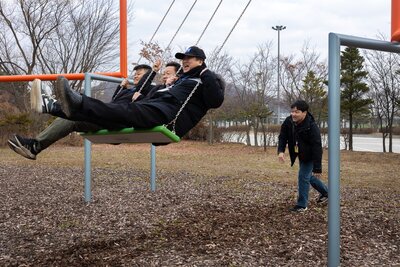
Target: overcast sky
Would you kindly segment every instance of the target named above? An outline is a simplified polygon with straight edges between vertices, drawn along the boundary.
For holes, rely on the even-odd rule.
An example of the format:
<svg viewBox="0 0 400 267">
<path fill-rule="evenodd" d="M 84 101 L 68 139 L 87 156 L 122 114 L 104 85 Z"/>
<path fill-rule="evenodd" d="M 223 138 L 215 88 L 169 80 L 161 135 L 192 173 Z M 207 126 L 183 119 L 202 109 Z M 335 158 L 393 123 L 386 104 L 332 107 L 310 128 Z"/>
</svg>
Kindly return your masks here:
<svg viewBox="0 0 400 267">
<path fill-rule="evenodd" d="M 305 42 L 309 41 L 311 47 L 321 54 L 321 59 L 326 59 L 328 52 L 328 33 L 332 32 L 375 39 L 380 33 L 390 39 L 391 5 L 391 0 L 360 0 L 354 1 L 338 0 L 252 0 L 247 10 L 227 42 L 223 50 L 243 62 L 257 51 L 258 44 L 273 41 L 273 52 L 277 53 L 277 32 L 270 28 L 276 25 L 283 25 L 287 27 L 281 34 L 280 50 L 282 55 L 299 54 Z M 137 1 L 133 3 L 134 13 L 129 23 L 128 36 L 129 52 L 129 62 L 137 62 L 140 45 L 140 40 L 149 41 L 154 32 L 171 3 L 173 0 L 152 0 L 150 1 Z M 249 0 L 224 0 L 199 44 L 205 50 L 206 54 L 217 46 L 221 45 Z M 202 31 L 218 4 L 221 0 L 198 0 L 185 23 L 171 45 L 173 53 L 196 43 Z M 176 0 L 160 29 L 154 38 L 163 48 L 167 46 L 195 0 Z"/>
</svg>

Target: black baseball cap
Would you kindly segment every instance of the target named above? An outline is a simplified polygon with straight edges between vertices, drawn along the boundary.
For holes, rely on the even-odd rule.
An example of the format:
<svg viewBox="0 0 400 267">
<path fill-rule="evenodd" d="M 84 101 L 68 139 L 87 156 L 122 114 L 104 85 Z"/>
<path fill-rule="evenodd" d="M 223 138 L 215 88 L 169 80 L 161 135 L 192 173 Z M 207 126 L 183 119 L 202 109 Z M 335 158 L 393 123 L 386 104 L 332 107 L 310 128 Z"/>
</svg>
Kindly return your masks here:
<svg viewBox="0 0 400 267">
<path fill-rule="evenodd" d="M 203 50 L 196 46 L 191 46 L 183 53 L 176 53 L 175 56 L 178 59 L 182 59 L 186 56 L 196 57 L 205 60 L 206 58 L 206 56 Z"/>
<path fill-rule="evenodd" d="M 145 64 L 140 64 L 136 66 L 135 66 L 133 70 L 135 70 L 135 71 L 139 69 L 146 69 L 150 70 L 151 68 L 149 65 Z"/>
</svg>

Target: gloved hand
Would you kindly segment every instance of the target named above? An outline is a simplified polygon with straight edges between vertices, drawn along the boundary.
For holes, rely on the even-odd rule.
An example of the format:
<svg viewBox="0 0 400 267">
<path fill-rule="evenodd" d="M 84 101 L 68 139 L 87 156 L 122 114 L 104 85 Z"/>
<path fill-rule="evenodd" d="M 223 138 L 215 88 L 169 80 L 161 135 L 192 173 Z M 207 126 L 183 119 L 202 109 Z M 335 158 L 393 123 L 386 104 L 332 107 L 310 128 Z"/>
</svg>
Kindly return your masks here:
<svg viewBox="0 0 400 267">
<path fill-rule="evenodd" d="M 123 79 L 120 85 L 122 88 L 126 89 L 128 87 L 129 83 L 128 79 Z"/>
</svg>

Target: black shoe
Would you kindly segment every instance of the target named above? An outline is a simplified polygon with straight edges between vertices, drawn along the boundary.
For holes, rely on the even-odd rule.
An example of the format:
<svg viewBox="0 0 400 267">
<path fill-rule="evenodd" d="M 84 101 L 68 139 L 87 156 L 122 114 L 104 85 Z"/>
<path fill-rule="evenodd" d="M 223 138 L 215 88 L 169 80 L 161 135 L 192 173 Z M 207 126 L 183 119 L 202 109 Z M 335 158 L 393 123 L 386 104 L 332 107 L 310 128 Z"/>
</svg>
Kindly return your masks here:
<svg viewBox="0 0 400 267">
<path fill-rule="evenodd" d="M 317 200 L 316 202 L 319 204 L 322 204 L 327 202 L 328 200 L 328 195 L 320 195 Z"/>
<path fill-rule="evenodd" d="M 81 106 L 82 102 L 82 95 L 70 89 L 70 87 L 67 79 L 61 76 L 58 76 L 57 79 L 55 91 L 56 95 L 56 99 L 57 99 L 61 107 L 61 109 L 65 114 L 68 117 L 72 116 L 71 115 L 73 110 L 77 109 Z"/>
<path fill-rule="evenodd" d="M 295 212 L 305 212 L 307 209 L 307 207 L 304 207 L 296 205 L 295 207 L 294 205 L 294 207 L 290 209 L 290 211 Z"/>
<path fill-rule="evenodd" d="M 56 101 L 55 99 L 48 95 L 46 93 L 42 88 L 41 80 L 37 79 L 34 79 L 32 83 L 32 87 L 30 92 L 31 108 L 33 110 L 39 113 L 50 113 L 54 109 L 54 105 Z"/>
<path fill-rule="evenodd" d="M 27 138 L 22 137 L 18 135 L 14 135 L 13 138 L 9 139 L 8 142 L 9 147 L 14 151 L 24 157 L 32 160 L 36 160 L 36 156 L 39 152 L 37 150 L 37 141 L 33 139 Z"/>
</svg>

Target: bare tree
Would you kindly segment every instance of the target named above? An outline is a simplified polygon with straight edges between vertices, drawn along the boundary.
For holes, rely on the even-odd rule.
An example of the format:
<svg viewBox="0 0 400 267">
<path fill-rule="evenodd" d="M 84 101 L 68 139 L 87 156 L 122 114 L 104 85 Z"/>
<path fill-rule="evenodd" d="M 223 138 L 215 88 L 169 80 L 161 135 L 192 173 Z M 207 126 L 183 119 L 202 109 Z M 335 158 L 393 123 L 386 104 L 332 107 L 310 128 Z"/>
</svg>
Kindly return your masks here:
<svg viewBox="0 0 400 267">
<path fill-rule="evenodd" d="M 0 70 L 8 75 L 21 74 L 44 73 L 79 73 L 97 71 L 107 71 L 116 65 L 119 54 L 118 46 L 119 40 L 119 13 L 112 0 L 92 0 L 83 2 L 75 1 L 59 1 L 45 0 L 41 1 L 31 0 L 17 0 L 18 5 L 11 4 L 7 1 L 0 0 L 0 26 L 2 30 L 0 34 Z"/>
<path fill-rule="evenodd" d="M 44 46 L 40 48 L 40 54 L 39 59 L 42 72 L 59 73 L 81 73 L 97 71 L 106 71 L 115 70 L 117 63 L 115 60 L 119 58 L 119 11 L 114 6 L 112 0 L 99 0 L 95 1 L 86 1 L 83 5 L 79 2 L 72 2 L 67 7 L 68 16 L 63 23 L 63 27 L 57 27 L 54 32 L 46 41 Z M 78 89 L 82 81 L 76 81 Z"/>
<path fill-rule="evenodd" d="M 235 68 L 230 74 L 230 78 L 232 82 L 233 94 L 235 101 L 229 101 L 233 105 L 232 109 L 234 116 L 231 118 L 237 121 L 242 121 L 246 126 L 246 144 L 251 146 L 250 138 L 251 120 L 250 116 L 251 116 L 248 108 L 251 101 L 248 100 L 252 90 L 251 87 L 252 80 L 251 73 L 249 70 L 252 65 L 254 58 L 247 64 L 242 64 L 239 62 L 236 63 L 234 67 Z"/>
<path fill-rule="evenodd" d="M 5 75 L 31 74 L 37 70 L 38 61 L 39 47 L 44 45 L 46 39 L 52 31 L 61 24 L 63 18 L 55 15 L 57 13 L 64 14 L 65 7 L 66 3 L 57 3 L 54 1 L 40 1 L 28 0 L 8 1 L 0 0 L 0 72 Z M 25 110 L 27 106 L 26 92 L 23 90 L 19 90 L 20 84 L 12 83 L 7 86 L 11 89 L 9 91 L 19 108 Z"/>
<path fill-rule="evenodd" d="M 253 108 L 254 116 L 257 118 L 254 129 L 255 135 L 255 140 L 257 140 L 258 126 L 260 126 L 263 136 L 263 140 L 264 150 L 266 150 L 267 140 L 267 128 L 265 124 L 267 119 L 272 113 L 270 109 L 271 100 L 274 98 L 273 82 L 273 78 L 275 71 L 275 67 L 273 63 L 273 57 L 271 54 L 272 41 L 271 42 L 260 45 L 256 54 L 255 59 L 253 65 L 253 73 L 256 95 L 256 97 Z"/>
<path fill-rule="evenodd" d="M 367 67 L 369 71 L 369 80 L 371 91 L 370 96 L 374 101 L 373 106 L 375 115 L 377 116 L 382 134 L 382 138 L 383 152 L 386 152 L 386 137 L 389 137 L 389 152 L 393 152 L 392 145 L 393 147 L 393 123 L 395 115 L 399 112 L 400 108 L 397 104 L 400 99 L 400 78 L 397 73 L 400 68 L 400 59 L 399 55 L 371 50 L 365 52 L 365 56 L 368 61 Z"/>
<path fill-rule="evenodd" d="M 217 53 L 219 52 L 218 46 L 209 54 L 207 62 L 207 67 L 211 70 L 215 72 L 219 75 L 224 79 L 226 83 L 230 82 L 230 73 L 232 73 L 233 63 L 233 59 L 230 55 L 226 53 L 221 54 Z M 208 131 L 208 144 L 212 144 L 214 140 L 214 129 L 215 119 L 220 116 L 221 111 L 217 110 L 209 110 L 206 117 L 208 121 L 209 130 Z"/>
<path fill-rule="evenodd" d="M 233 66 L 235 62 L 232 56 L 225 52 L 222 55 L 221 53 L 217 54 L 219 50 L 218 46 L 208 55 L 207 64 L 208 68 L 222 76 L 228 82 L 230 82 L 230 74 L 232 71 Z"/>
<path fill-rule="evenodd" d="M 255 145 L 258 145 L 258 133 L 260 126 L 264 134 L 264 143 L 265 145 L 266 135 L 265 137 L 266 129 L 264 123 L 265 119 L 271 114 L 268 106 L 274 94 L 273 89 L 272 80 L 274 69 L 273 58 L 271 55 L 271 43 L 267 43 L 259 46 L 258 51 L 250 59 L 249 63 L 245 64 L 238 63 L 236 66 L 236 70 L 232 73 L 232 82 L 233 82 L 236 94 L 235 95 L 238 101 L 236 114 L 239 116 L 238 119 L 243 119 L 248 126 L 246 132 L 247 139 L 247 144 L 250 145 L 250 130 L 253 129 Z"/>
<path fill-rule="evenodd" d="M 0 70 L 5 73 L 10 75 L 17 74 L 31 74 L 37 67 L 39 51 L 51 33 L 62 23 L 65 16 L 66 2 L 58 2 L 49 0 L 45 1 L 23 0 L 13 1 L 16 3 L 12 3 L 2 0 L 0 3 L 0 23 L 2 30 L 0 34 Z"/>
<path fill-rule="evenodd" d="M 288 106 L 296 100 L 302 97 L 302 92 L 304 85 L 304 81 L 308 74 L 312 72 L 315 80 L 321 81 L 325 81 L 327 77 L 327 68 L 326 63 L 319 60 L 320 56 L 315 50 L 310 48 L 309 42 L 305 42 L 301 51 L 300 59 L 298 59 L 293 55 L 287 57 L 283 57 L 282 62 L 283 67 L 280 79 L 281 79 L 281 85 L 283 90 L 282 95 L 283 102 Z"/>
</svg>

